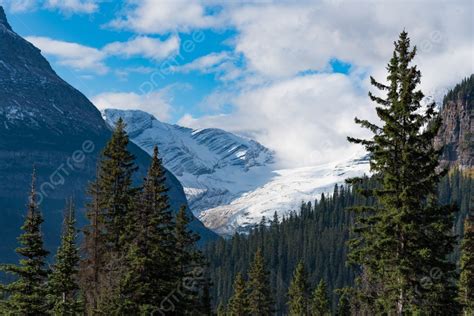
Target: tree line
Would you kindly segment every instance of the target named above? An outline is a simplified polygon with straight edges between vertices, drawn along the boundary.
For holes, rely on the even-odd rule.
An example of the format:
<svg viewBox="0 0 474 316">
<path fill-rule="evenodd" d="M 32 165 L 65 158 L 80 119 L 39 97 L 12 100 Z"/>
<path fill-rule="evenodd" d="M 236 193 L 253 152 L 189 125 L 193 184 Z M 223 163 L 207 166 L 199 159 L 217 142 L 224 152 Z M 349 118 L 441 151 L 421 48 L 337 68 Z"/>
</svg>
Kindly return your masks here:
<svg viewBox="0 0 474 316">
<path fill-rule="evenodd" d="M 75 208 L 72 200 L 67 202 L 62 238 L 53 263 L 50 267 L 47 261 L 49 252 L 44 249 L 41 228 L 43 220 L 37 199 L 34 171 L 27 212 L 16 252 L 21 258 L 18 264 L 1 265 L 1 270 L 12 277 L 12 282 L 0 285 L 0 315 L 113 315 L 208 314 L 210 301 L 207 296 L 209 283 L 205 275 L 204 257 L 194 246 L 199 237 L 188 229 L 189 219 L 184 205 L 175 216 L 171 212 L 165 182 L 165 172 L 156 147 L 146 176 L 140 188 L 132 184 L 132 177 L 137 169 L 133 155 L 127 150 L 128 140 L 123 121 L 119 119 L 111 138 L 104 149 L 97 168 L 96 179 L 88 187 L 89 203 L 86 208 L 88 225 L 82 229 L 82 243 L 78 242 L 79 231 L 76 227 Z"/>
</svg>

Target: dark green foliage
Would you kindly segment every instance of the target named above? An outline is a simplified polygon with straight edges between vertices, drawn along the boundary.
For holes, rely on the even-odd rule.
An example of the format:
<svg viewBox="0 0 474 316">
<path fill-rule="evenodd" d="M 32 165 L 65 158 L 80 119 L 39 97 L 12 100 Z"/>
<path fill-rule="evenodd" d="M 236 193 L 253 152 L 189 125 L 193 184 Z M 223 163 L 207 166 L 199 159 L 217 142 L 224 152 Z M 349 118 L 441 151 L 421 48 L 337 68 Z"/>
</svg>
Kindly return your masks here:
<svg viewBox="0 0 474 316">
<path fill-rule="evenodd" d="M 464 236 L 461 247 L 461 255 L 460 268 L 461 270 L 459 286 L 459 295 L 460 301 L 464 308 L 464 315 L 472 315 L 474 312 L 474 214 L 465 220 L 464 232 Z"/>
<path fill-rule="evenodd" d="M 106 232 L 104 228 L 104 215 L 101 211 L 100 206 L 101 190 L 97 180 L 89 186 L 88 192 L 92 200 L 87 206 L 87 211 L 86 215 L 90 223 L 83 229 L 84 237 L 84 241 L 82 246 L 85 257 L 81 259 L 80 266 L 80 284 L 83 291 L 86 314 L 100 313 L 99 307 L 104 292 L 105 274 L 106 246 Z"/>
<path fill-rule="evenodd" d="M 206 278 L 203 283 L 200 298 L 201 311 L 202 315 L 212 315 L 212 299 L 210 295 L 210 292 L 211 282 L 209 278 Z"/>
<path fill-rule="evenodd" d="M 289 315 L 299 316 L 300 315 L 309 315 L 309 290 L 308 278 L 302 261 L 300 261 L 297 266 L 294 272 L 292 280 L 288 290 L 288 301 Z"/>
<path fill-rule="evenodd" d="M 141 190 L 132 186 L 132 176 L 135 171 L 134 158 L 127 150 L 128 140 L 122 120 L 119 119 L 112 137 L 103 152 L 103 157 L 98 167 L 96 180 L 89 188 L 90 202 L 88 206 L 87 217 L 91 223 L 84 229 L 85 236 L 84 247 L 85 257 L 81 265 L 81 283 L 84 293 L 86 314 L 149 314 L 155 312 L 173 312 L 181 315 L 193 313 L 210 313 L 209 281 L 204 276 L 204 264 L 202 255 L 196 249 L 195 244 L 199 237 L 188 229 L 190 220 L 187 216 L 185 206 L 180 210 L 174 222 L 170 208 L 164 169 L 156 147 L 149 170 Z"/>
<path fill-rule="evenodd" d="M 269 281 L 276 303 L 276 313 L 281 314 L 287 312 L 288 287 L 300 258 L 303 258 L 308 275 L 308 284 L 313 286 L 323 278 L 328 281 L 328 288 L 331 302 L 335 303 L 335 298 L 331 295 L 334 289 L 352 285 L 354 274 L 352 269 L 345 264 L 347 251 L 346 243 L 349 237 L 349 229 L 354 215 L 344 209 L 350 206 L 371 204 L 373 200 L 354 193 L 355 189 L 339 186 L 330 197 L 323 195 L 321 199 L 312 203 L 303 203 L 298 215 L 292 213 L 279 222 L 274 219 L 269 226 L 255 228 L 246 235 L 235 235 L 231 239 L 217 241 L 209 244 L 204 250 L 210 264 L 209 270 L 214 283 L 213 296 L 216 300 L 227 304 L 232 292 L 232 284 L 237 273 L 241 271 L 248 271 L 256 250 L 260 247 L 270 272 Z M 363 183 L 356 186 L 360 188 L 371 188 L 375 185 L 373 180 L 368 179 Z"/>
<path fill-rule="evenodd" d="M 64 224 L 63 234 L 61 239 L 61 243 L 56 255 L 56 261 L 52 268 L 52 272 L 48 281 L 48 299 L 52 314 L 57 315 L 69 315 L 73 316 L 79 314 L 82 308 L 82 304 L 79 299 L 78 271 L 79 261 L 79 256 L 76 241 L 77 234 L 75 226 L 75 211 L 72 199 L 68 204 L 66 210 Z"/>
<path fill-rule="evenodd" d="M 311 316 L 327 316 L 331 314 L 330 305 L 328 297 L 327 288 L 326 282 L 322 278 L 318 285 L 315 289 L 312 296 L 311 301 Z"/>
<path fill-rule="evenodd" d="M 120 283 L 120 294 L 114 308 L 119 313 L 131 314 L 150 313 L 159 309 L 162 301 L 176 287 L 177 281 L 175 272 L 174 255 L 173 251 L 175 242 L 172 218 L 165 183 L 165 174 L 161 160 L 158 156 L 158 149 L 155 147 L 151 165 L 148 171 L 139 200 L 137 210 L 131 213 L 136 217 L 129 216 L 129 230 L 131 234 Z"/>
<path fill-rule="evenodd" d="M 188 229 L 189 222 L 190 220 L 186 213 L 186 207 L 182 206 L 176 216 L 175 223 L 175 242 L 174 253 L 175 275 L 179 282 L 176 289 L 179 293 L 177 304 L 175 304 L 175 312 L 181 315 L 197 313 L 202 310 L 202 306 L 200 297 L 202 297 L 204 286 L 207 280 L 204 274 L 205 270 L 204 263 L 204 258 L 199 250 L 197 250 L 195 245 L 200 237 Z"/>
<path fill-rule="evenodd" d="M 456 214 L 454 223 L 456 235 L 461 236 L 463 235 L 464 221 L 468 215 L 470 210 L 474 209 L 474 199 L 471 198 L 474 196 L 474 175 L 470 170 L 461 171 L 457 168 L 452 168 L 450 172 L 441 179 L 438 191 L 439 200 L 440 204 L 456 205 L 458 211 Z M 458 259 L 458 252 L 455 258 Z"/>
<path fill-rule="evenodd" d="M 214 284 L 212 293 L 215 301 L 226 304 L 231 296 L 233 280 L 239 271 L 247 271 L 257 248 L 262 248 L 262 253 L 270 271 L 270 285 L 275 294 L 277 314 L 287 314 L 287 298 L 288 287 L 299 258 L 303 258 L 308 272 L 308 283 L 314 286 L 322 277 L 327 281 L 329 298 L 334 312 L 338 298 L 332 293 L 336 289 L 353 285 L 354 275 L 353 269 L 345 263 L 348 250 L 346 246 L 354 213 L 344 210 L 357 205 L 373 206 L 374 198 L 361 195 L 377 186 L 375 179 L 366 179 L 352 187 L 339 186 L 330 197 L 324 196 L 314 203 L 303 203 L 299 214 L 291 214 L 280 222 L 273 220 L 268 227 L 254 229 L 247 235 L 236 235 L 228 240 L 222 240 L 211 243 L 203 250 L 210 263 L 209 271 Z M 473 183 L 469 178 L 453 170 L 450 175 L 443 178 L 439 188 L 445 187 L 445 197 L 439 202 L 460 206 L 461 211 L 456 219 L 456 223 L 467 216 Z M 457 225 L 455 233 L 462 236 L 462 225 Z M 347 293 L 347 297 L 352 306 L 354 295 Z M 355 305 L 357 310 L 362 307 Z"/>
<path fill-rule="evenodd" d="M 49 253 L 43 248 L 43 236 L 41 232 L 41 226 L 43 219 L 37 204 L 37 195 L 35 187 L 35 172 L 33 172 L 32 182 L 27 213 L 24 224 L 22 227 L 23 233 L 18 239 L 21 246 L 16 249 L 16 253 L 21 256 L 19 265 L 2 265 L 0 270 L 13 275 L 18 279 L 7 285 L 1 285 L 0 289 L 4 296 L 4 300 L 0 301 L 0 313 L 12 315 L 27 315 L 38 316 L 47 314 L 48 309 L 46 297 L 47 291 L 47 277 L 49 272 L 45 265 L 45 259 Z"/>
<path fill-rule="evenodd" d="M 137 168 L 134 162 L 134 157 L 127 149 L 129 138 L 125 131 L 125 124 L 121 118 L 117 122 L 112 136 L 102 153 L 102 158 L 99 164 L 99 172 L 97 180 L 101 193 L 99 206 L 104 220 L 104 229 L 106 230 L 107 242 L 110 247 L 113 251 L 117 251 L 126 242 L 133 224 L 128 222 L 135 216 L 134 212 L 134 204 L 137 193 L 137 189 L 132 187 L 132 177 Z"/>
<path fill-rule="evenodd" d="M 35 181 L 34 175 L 27 216 L 23 227 L 24 233 L 19 239 L 21 246 L 16 252 L 23 257 L 18 265 L 1 265 L 1 271 L 13 274 L 15 280 L 9 284 L 0 286 L 0 314 L 17 315 L 112 315 L 150 315 L 160 313 L 179 315 L 212 315 L 211 282 L 205 270 L 204 258 L 196 246 L 199 236 L 190 230 L 186 207 L 181 208 L 174 221 L 170 207 L 164 168 L 155 147 L 153 158 L 142 189 L 132 188 L 132 176 L 135 170 L 132 156 L 127 150 L 128 138 L 120 119 L 109 143 L 103 152 L 103 158 L 97 170 L 97 178 L 89 187 L 90 202 L 87 206 L 87 217 L 91 223 L 84 228 L 83 259 L 79 263 L 79 252 L 76 246 L 76 236 L 74 206 L 69 203 L 65 219 L 61 245 L 58 249 L 51 275 L 45 267 L 45 259 L 48 254 L 44 249 L 40 227 L 43 221 L 36 202 Z"/>
<path fill-rule="evenodd" d="M 225 308 L 224 304 L 220 303 L 219 304 L 216 311 L 217 316 L 226 316 L 227 314 L 226 308 Z"/>
<path fill-rule="evenodd" d="M 351 310 L 349 294 L 345 292 L 347 291 L 341 290 L 343 291 L 339 291 L 340 293 L 339 299 L 337 307 L 336 316 L 350 316 L 351 314 Z"/>
<path fill-rule="evenodd" d="M 111 309 L 120 294 L 119 285 L 125 266 L 125 258 L 130 244 L 133 231 L 133 219 L 137 216 L 133 213 L 137 210 L 135 204 L 137 197 L 138 190 L 132 186 L 132 177 L 136 169 L 134 162 L 134 157 L 127 149 L 129 141 L 123 121 L 119 119 L 111 138 L 104 149 L 98 167 L 96 181 L 91 184 L 88 191 L 92 201 L 88 206 L 87 216 L 90 223 L 85 229 L 86 236 L 84 245 L 85 255 L 81 271 L 81 277 L 84 287 L 87 312 L 104 312 Z"/>
<path fill-rule="evenodd" d="M 260 249 L 257 249 L 253 262 L 248 273 L 248 278 L 247 288 L 248 294 L 247 298 L 248 306 L 248 311 L 250 315 L 260 315 L 265 316 L 273 314 L 274 307 L 271 289 L 269 283 L 268 272 Z"/>
<path fill-rule="evenodd" d="M 462 101 L 466 101 L 474 95 L 474 74 L 462 80 L 462 82 L 458 84 L 445 95 L 443 100 L 443 104 L 446 104 L 448 101 L 461 99 Z"/>
<path fill-rule="evenodd" d="M 416 49 L 410 49 L 410 41 L 406 32 L 402 32 L 399 39 L 395 44 L 395 50 L 388 66 L 387 85 L 378 82 L 371 78 L 371 83 L 378 89 L 387 94 L 385 99 L 369 92 L 370 99 L 377 103 L 376 111 L 383 125 L 380 127 L 367 121 L 356 119 L 357 123 L 371 131 L 374 135 L 373 139 L 367 140 L 348 138 L 351 142 L 363 144 L 371 155 L 371 169 L 380 181 L 381 187 L 366 193 L 375 197 L 379 203 L 376 207 L 358 209 L 362 214 L 359 218 L 354 232 L 358 235 L 351 242 L 351 262 L 364 268 L 359 281 L 360 293 L 366 304 L 372 308 L 371 312 L 404 314 L 422 311 L 427 313 L 452 312 L 456 310 L 455 302 L 455 265 L 447 259 L 454 249 L 455 237 L 451 235 L 452 216 L 453 208 L 439 207 L 436 194 L 441 175 L 436 171 L 440 151 L 434 150 L 433 141 L 442 122 L 436 112 L 434 103 L 429 105 L 423 110 L 421 101 L 425 95 L 415 87 L 420 83 L 421 73 L 415 66 L 409 66 L 416 53 Z"/>
<path fill-rule="evenodd" d="M 246 315 L 247 309 L 248 311 L 246 285 L 241 273 L 238 273 L 235 278 L 233 285 L 233 292 L 232 296 L 229 301 L 228 308 L 228 314 L 231 316 L 242 316 Z"/>
</svg>

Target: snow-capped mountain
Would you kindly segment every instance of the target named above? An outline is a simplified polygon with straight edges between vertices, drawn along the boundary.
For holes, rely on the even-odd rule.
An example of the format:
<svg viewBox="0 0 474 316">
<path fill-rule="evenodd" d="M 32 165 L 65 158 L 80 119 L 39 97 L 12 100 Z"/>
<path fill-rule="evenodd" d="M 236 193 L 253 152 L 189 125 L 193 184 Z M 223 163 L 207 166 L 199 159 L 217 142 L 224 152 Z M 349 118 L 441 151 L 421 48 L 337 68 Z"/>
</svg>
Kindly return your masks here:
<svg viewBox="0 0 474 316">
<path fill-rule="evenodd" d="M 244 193 L 266 183 L 268 172 L 273 162 L 273 153 L 262 145 L 252 140 L 243 138 L 219 129 L 211 129 L 195 130 L 179 126 L 162 123 L 146 112 L 135 110 L 124 111 L 111 109 L 103 110 L 103 116 L 109 124 L 113 125 L 121 116 L 125 122 L 131 140 L 151 155 L 155 143 L 159 148 L 161 157 L 165 165 L 182 183 L 191 208 L 196 215 L 207 209 L 227 204 L 239 197 Z"/>
<path fill-rule="evenodd" d="M 125 110 L 105 109 L 102 114 L 105 120 L 112 126 L 121 116 L 127 125 L 126 129 L 132 141 L 148 153 L 152 153 L 154 145 L 158 145 L 164 164 L 179 180 L 183 186 L 193 213 L 208 227 L 221 234 L 228 235 L 260 222 L 262 216 L 271 217 L 276 210 L 281 216 L 293 209 L 297 209 L 303 200 L 309 201 L 319 197 L 322 192 L 332 192 L 335 183 L 342 183 L 346 178 L 364 174 L 369 171 L 367 159 L 361 159 L 363 153 L 349 160 L 319 166 L 280 170 L 276 168 L 273 152 L 257 142 L 219 129 L 208 129 L 196 130 L 160 122 L 150 114 L 137 110 Z"/>
</svg>

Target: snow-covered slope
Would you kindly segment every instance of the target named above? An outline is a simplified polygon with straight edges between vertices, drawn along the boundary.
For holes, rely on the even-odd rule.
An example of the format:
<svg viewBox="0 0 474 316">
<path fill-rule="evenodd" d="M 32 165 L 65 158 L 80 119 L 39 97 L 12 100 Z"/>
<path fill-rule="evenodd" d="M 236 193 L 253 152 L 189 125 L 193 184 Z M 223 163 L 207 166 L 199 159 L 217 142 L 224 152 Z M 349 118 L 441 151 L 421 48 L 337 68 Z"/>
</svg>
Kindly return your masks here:
<svg viewBox="0 0 474 316">
<path fill-rule="evenodd" d="M 127 125 L 127 131 L 132 141 L 146 151 L 151 154 L 155 144 L 159 146 L 160 154 L 166 167 L 179 179 L 184 188 L 191 208 L 196 215 L 202 211 L 229 203 L 244 193 L 254 189 L 266 183 L 273 160 L 273 153 L 258 143 L 218 129 L 193 130 L 188 128 L 162 123 L 146 112 L 134 110 L 127 111 L 108 109 L 103 111 L 103 115 L 107 122 L 112 125 L 121 117 Z"/>
<path fill-rule="evenodd" d="M 302 201 L 310 201 L 320 197 L 321 193 L 327 193 L 332 192 L 336 183 L 344 183 L 345 179 L 369 173 L 369 167 L 367 157 L 359 158 L 319 166 L 279 170 L 272 171 L 273 176 L 266 184 L 247 193 L 227 204 L 209 209 L 201 213 L 199 217 L 205 225 L 222 235 L 229 235 L 236 231 L 243 230 L 260 222 L 263 216 L 270 220 L 276 211 L 280 218 L 292 210 L 298 210 Z"/>
<path fill-rule="evenodd" d="M 179 179 L 183 186 L 193 212 L 208 227 L 223 235 L 227 235 L 239 230 L 243 230 L 259 222 L 263 216 L 271 217 L 276 210 L 281 216 L 291 210 L 297 209 L 303 200 L 309 201 L 319 197 L 322 192 L 332 192 L 335 183 L 343 183 L 346 178 L 368 173 L 368 161 L 360 158 L 363 154 L 339 162 L 318 166 L 280 170 L 275 168 L 273 152 L 256 142 L 219 129 L 194 130 L 160 122 L 151 115 L 142 111 L 106 109 L 102 115 L 111 126 L 121 117 L 125 121 L 131 140 L 150 154 L 155 144 L 159 147 L 161 156 L 166 167 Z"/>
</svg>

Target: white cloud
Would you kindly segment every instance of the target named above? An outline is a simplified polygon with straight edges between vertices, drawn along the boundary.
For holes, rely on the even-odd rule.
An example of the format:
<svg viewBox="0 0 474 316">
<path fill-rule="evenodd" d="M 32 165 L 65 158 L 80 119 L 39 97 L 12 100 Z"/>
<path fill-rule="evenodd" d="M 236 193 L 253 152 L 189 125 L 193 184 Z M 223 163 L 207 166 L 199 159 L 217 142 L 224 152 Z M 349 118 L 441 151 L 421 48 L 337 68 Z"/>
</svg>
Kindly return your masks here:
<svg viewBox="0 0 474 316">
<path fill-rule="evenodd" d="M 207 74 L 212 73 L 216 74 L 219 79 L 225 81 L 234 80 L 238 78 L 242 75 L 242 70 L 238 67 L 236 65 L 237 56 L 233 55 L 233 53 L 228 51 L 224 51 L 209 54 L 198 58 L 189 63 L 179 66 L 173 67 L 172 70 L 176 72 L 188 73 L 191 72 L 196 71 Z"/>
<path fill-rule="evenodd" d="M 159 34 L 178 31 L 189 32 L 191 29 L 215 27 L 224 23 L 220 14 L 208 14 L 206 11 L 207 7 L 201 1 L 189 0 L 158 1 L 156 0 L 128 0 L 129 5 L 123 17 L 113 20 L 109 25 L 116 28 L 124 28 L 133 30 L 139 33 L 153 34 Z"/>
<path fill-rule="evenodd" d="M 108 68 L 103 61 L 106 57 L 105 53 L 98 49 L 71 42 L 60 41 L 45 37 L 28 36 L 26 39 L 33 44 L 41 49 L 43 53 L 56 57 L 60 65 L 68 66 L 78 70 L 88 70 L 100 74 L 108 73 Z"/>
<path fill-rule="evenodd" d="M 265 5 L 250 5 L 237 8 L 231 11 L 232 22 L 239 32 L 236 41 L 236 50 L 246 57 L 250 68 L 261 74 L 271 78 L 292 76 L 299 72 L 310 69 L 317 70 L 327 70 L 330 59 L 337 58 L 361 67 L 368 67 L 370 71 L 384 70 L 393 49 L 391 43 L 396 39 L 399 32 L 404 28 L 408 31 L 413 43 L 426 46 L 420 53 L 420 58 L 426 59 L 432 56 L 440 56 L 443 61 L 451 60 L 454 51 L 461 45 L 474 42 L 472 23 L 473 2 L 468 0 L 456 1 L 422 1 L 398 2 L 392 1 L 362 1 L 352 2 L 336 1 L 281 3 Z M 473 63 L 457 76 L 463 76 L 473 71 Z M 464 60 L 456 60 L 457 64 L 465 64 Z M 438 65 L 432 63 L 431 67 L 436 68 Z M 439 34 L 438 38 L 432 34 Z"/>
<path fill-rule="evenodd" d="M 65 13 L 92 13 L 98 10 L 98 0 L 45 0 L 44 6 L 49 9 L 56 9 L 61 11 Z"/>
<path fill-rule="evenodd" d="M 366 106 L 367 102 L 366 96 L 361 96 L 357 88 L 349 77 L 339 74 L 315 74 L 285 80 L 244 92 L 237 96 L 234 102 L 237 107 L 237 111 L 230 115 L 223 115 L 211 116 L 195 119 L 188 115 L 184 116 L 178 123 L 196 128 L 217 127 L 251 136 L 262 143 L 276 151 L 280 163 L 284 166 L 301 166 L 330 161 L 349 155 L 355 150 L 346 141 L 346 135 L 361 136 L 364 132 L 353 123 L 354 117 L 374 118 Z"/>
<path fill-rule="evenodd" d="M 113 42 L 100 49 L 83 45 L 76 43 L 57 40 L 46 37 L 28 36 L 25 38 L 34 45 L 41 49 L 44 54 L 54 56 L 60 65 L 71 67 L 76 70 L 87 71 L 91 71 L 98 74 L 106 74 L 109 70 L 104 61 L 109 57 L 115 55 L 125 58 L 132 58 L 138 56 L 158 60 L 163 59 L 179 52 L 179 38 L 174 36 L 164 41 L 147 37 L 138 37 L 126 42 Z M 131 69 L 130 72 L 144 72 L 147 67 L 140 67 L 135 69 Z M 122 69 L 121 73 L 125 72 Z"/>
<path fill-rule="evenodd" d="M 213 53 L 200 57 L 189 63 L 185 65 L 173 68 L 177 71 L 185 72 L 194 71 L 199 71 L 207 73 L 224 62 L 230 59 L 230 55 L 229 52 L 220 52 L 218 53 Z"/>
<path fill-rule="evenodd" d="M 92 13 L 97 11 L 99 7 L 98 4 L 99 0 L 0 0 L 0 4 L 6 7 L 13 12 L 23 12 L 28 11 L 35 10 L 42 7 L 47 9 L 54 10 L 58 10 L 62 12 L 67 14 L 74 13 Z"/>
<path fill-rule="evenodd" d="M 100 110 L 111 108 L 125 110 L 139 109 L 147 112 L 153 115 L 158 119 L 166 122 L 170 117 L 171 108 L 170 103 L 169 88 L 164 88 L 164 89 L 141 95 L 131 92 L 108 92 L 100 94 L 92 98 L 92 101 L 96 106 Z"/>
<path fill-rule="evenodd" d="M 37 1 L 33 0 L 0 0 L 0 5 L 4 6 L 7 9 L 12 11 L 13 12 L 22 12 L 31 10 L 35 8 L 36 8 Z"/>
<path fill-rule="evenodd" d="M 114 42 L 107 45 L 103 48 L 103 51 L 110 55 L 120 55 L 128 58 L 136 56 L 142 56 L 156 60 L 160 60 L 177 53 L 179 50 L 180 42 L 178 36 L 173 36 L 163 41 L 157 39 L 144 36 L 140 36 L 126 42 Z"/>
</svg>

